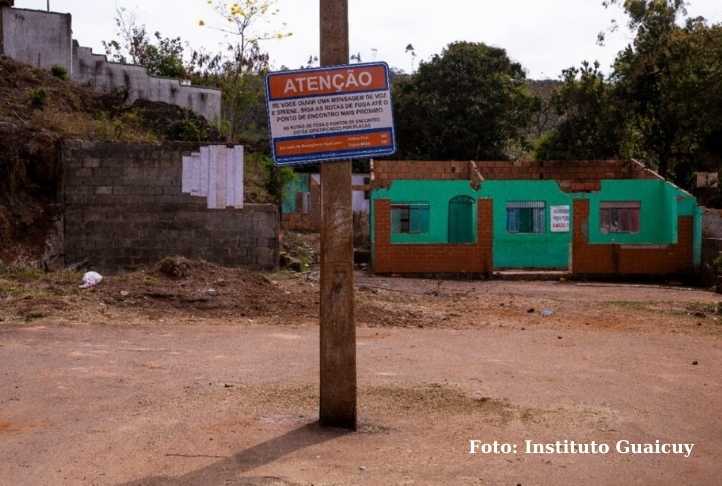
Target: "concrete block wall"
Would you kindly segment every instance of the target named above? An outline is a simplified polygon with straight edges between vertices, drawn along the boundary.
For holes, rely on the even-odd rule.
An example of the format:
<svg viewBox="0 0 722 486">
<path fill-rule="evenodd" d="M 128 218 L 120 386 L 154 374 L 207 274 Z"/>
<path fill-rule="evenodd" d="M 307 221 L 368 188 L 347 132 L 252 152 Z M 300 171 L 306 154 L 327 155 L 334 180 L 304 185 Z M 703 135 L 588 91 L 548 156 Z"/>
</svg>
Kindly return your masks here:
<svg viewBox="0 0 722 486">
<path fill-rule="evenodd" d="M 181 193 L 182 157 L 199 148 L 196 144 L 181 143 L 161 145 L 120 144 L 70 141 L 62 147 L 65 260 L 67 264 L 88 260 L 95 268 L 110 271 L 128 268 L 157 261 L 167 256 L 184 256 L 230 266 L 244 266 L 272 270 L 277 268 L 279 253 L 279 215 L 275 205 L 246 205 L 243 210 L 233 209 L 209 210 L 205 199 Z"/>
<path fill-rule="evenodd" d="M 694 273 L 693 241 L 694 237 L 694 222 L 692 217 L 680 217 L 678 227 L 678 240 L 676 244 L 659 246 L 604 244 L 589 244 L 588 238 L 589 200 L 575 200 L 573 210 L 574 218 L 572 261 L 572 272 L 576 275 L 685 275 Z"/>
<path fill-rule="evenodd" d="M 105 55 L 94 54 L 90 48 L 83 47 L 74 42 L 73 49 L 73 79 L 78 82 L 89 85 L 101 92 L 109 92 L 115 90 L 125 90 L 128 94 L 128 102 L 132 103 L 139 99 L 163 102 L 176 105 L 191 110 L 212 122 L 218 121 L 221 116 L 222 94 L 220 90 L 205 87 L 182 85 L 179 80 L 175 79 L 152 76 L 141 66 L 109 62 Z"/>
<path fill-rule="evenodd" d="M 71 76 L 72 54 L 73 44 L 72 40 L 71 15 L 65 14 L 6 7 L 0 7 L 0 38 L 0 53 L 19 62 L 32 65 L 44 69 L 49 69 L 56 65 L 63 66 Z"/>
<path fill-rule="evenodd" d="M 489 199 L 479 199 L 478 204 L 478 220 L 486 223 L 477 225 L 477 242 L 472 244 L 391 244 L 391 202 L 387 200 L 376 200 L 374 206 L 375 229 L 376 235 L 373 251 L 373 269 L 375 273 L 423 274 L 428 273 L 447 273 L 490 274 L 493 270 L 493 257 L 492 253 L 493 243 L 493 202 Z"/>
</svg>

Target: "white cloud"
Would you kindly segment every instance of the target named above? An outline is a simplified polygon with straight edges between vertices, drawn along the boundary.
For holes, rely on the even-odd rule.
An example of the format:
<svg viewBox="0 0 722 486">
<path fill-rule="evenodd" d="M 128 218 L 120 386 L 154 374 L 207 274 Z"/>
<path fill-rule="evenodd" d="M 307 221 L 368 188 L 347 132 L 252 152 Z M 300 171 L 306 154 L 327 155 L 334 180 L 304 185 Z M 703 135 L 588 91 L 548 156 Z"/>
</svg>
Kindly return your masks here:
<svg viewBox="0 0 722 486">
<path fill-rule="evenodd" d="M 350 0 L 351 53 L 360 52 L 364 60 L 373 60 L 373 49 L 377 50 L 376 60 L 383 60 L 408 71 L 412 61 L 404 52 L 406 44 L 413 43 L 421 60 L 440 52 L 450 42 L 458 40 L 479 41 L 506 48 L 512 58 L 522 63 L 532 78 L 558 77 L 562 69 L 579 63 L 583 60 L 599 60 L 604 68 L 609 66 L 618 50 L 630 41 L 628 35 L 621 31 L 614 34 L 605 47 L 596 46 L 596 34 L 608 27 L 612 17 L 622 20 L 617 11 L 607 11 L 601 5 L 601 0 L 445 0 L 439 3 L 428 0 Z M 116 6 L 121 5 L 137 12 L 139 20 L 147 25 L 150 32 L 158 30 L 168 36 L 180 36 L 194 46 L 214 50 L 222 43 L 223 34 L 196 26 L 200 18 L 210 22 L 215 19 L 205 0 L 96 0 L 51 0 L 52 10 L 73 13 L 75 38 L 100 52 L 102 40 L 112 38 L 114 30 L 113 16 Z M 286 21 L 293 37 L 279 41 L 270 41 L 264 46 L 271 54 L 275 66 L 298 67 L 318 52 L 319 0 L 279 0 L 279 22 Z M 702 15 L 715 22 L 722 22 L 722 3 L 717 0 L 692 0 L 690 16 Z M 46 0 L 15 0 L 18 7 L 44 9 Z"/>
</svg>

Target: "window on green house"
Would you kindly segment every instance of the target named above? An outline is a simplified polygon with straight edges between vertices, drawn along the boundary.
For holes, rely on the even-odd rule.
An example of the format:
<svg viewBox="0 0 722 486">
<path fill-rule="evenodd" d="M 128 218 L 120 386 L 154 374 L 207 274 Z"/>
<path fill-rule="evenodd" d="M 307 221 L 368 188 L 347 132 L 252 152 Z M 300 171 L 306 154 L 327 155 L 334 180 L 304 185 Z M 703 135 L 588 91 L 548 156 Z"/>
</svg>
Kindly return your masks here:
<svg viewBox="0 0 722 486">
<path fill-rule="evenodd" d="M 641 202 L 629 201 L 631 202 L 602 202 L 600 208 L 600 214 L 601 232 L 605 234 L 612 233 L 638 233 L 640 230 L 640 214 Z"/>
<path fill-rule="evenodd" d="M 507 204 L 507 231 L 510 233 L 525 233 L 536 234 L 545 233 L 546 227 L 545 211 L 546 207 L 545 202 L 541 201 L 529 201 L 527 202 L 515 202 Z"/>
<path fill-rule="evenodd" d="M 430 206 L 427 204 L 419 203 L 417 204 L 400 204 L 392 205 L 391 211 L 392 213 L 392 232 L 396 234 L 419 234 L 428 233 L 429 229 L 429 222 Z"/>
<path fill-rule="evenodd" d="M 449 243 L 474 243 L 475 239 L 474 230 L 475 226 L 474 209 L 474 201 L 471 197 L 465 196 L 459 196 L 452 199 L 449 203 L 448 232 L 448 239 Z"/>
</svg>

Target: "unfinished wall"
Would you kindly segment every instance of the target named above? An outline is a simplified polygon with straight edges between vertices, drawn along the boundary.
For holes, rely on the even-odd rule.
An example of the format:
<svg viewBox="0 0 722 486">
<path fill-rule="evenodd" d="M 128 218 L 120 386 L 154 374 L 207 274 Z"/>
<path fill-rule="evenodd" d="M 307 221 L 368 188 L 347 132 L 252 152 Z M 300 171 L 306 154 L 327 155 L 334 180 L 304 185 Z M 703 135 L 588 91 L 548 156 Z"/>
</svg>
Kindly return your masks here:
<svg viewBox="0 0 722 486">
<path fill-rule="evenodd" d="M 578 200 L 574 203 L 572 272 L 577 275 L 672 275 L 691 274 L 694 270 L 694 218 L 690 216 L 680 216 L 678 224 L 678 240 L 675 244 L 659 245 L 589 244 L 589 200 Z"/>
<path fill-rule="evenodd" d="M 2 35 L 2 54 L 17 61 L 45 69 L 49 69 L 56 65 L 63 66 L 71 76 L 72 62 L 72 39 L 71 16 L 67 14 L 51 13 L 40 11 L 2 7 L 2 27 L 0 31 Z"/>
<path fill-rule="evenodd" d="M 199 148 L 193 144 L 139 145 L 83 142 L 66 142 L 62 150 L 64 178 L 63 183 L 65 250 L 65 262 L 70 264 L 87 259 L 95 268 L 110 270 L 128 268 L 157 261 L 166 256 L 178 255 L 233 266 L 245 265 L 266 269 L 277 269 L 279 246 L 279 215 L 275 205 L 246 205 L 243 210 L 233 209 L 208 210 L 206 199 L 182 193 L 182 157 Z"/>
<path fill-rule="evenodd" d="M 213 122 L 220 119 L 222 98 L 221 91 L 216 89 L 198 86 L 183 85 L 176 79 L 158 77 L 149 75 L 142 66 L 114 63 L 108 61 L 105 55 L 94 54 L 90 48 L 80 46 L 74 42 L 73 51 L 73 79 L 78 82 L 88 84 L 97 90 L 103 92 L 107 92 L 115 90 L 128 91 L 128 102 L 132 103 L 139 99 L 163 102 L 189 109 Z"/>
<path fill-rule="evenodd" d="M 139 99 L 171 104 L 186 108 L 204 117 L 211 122 L 216 122 L 221 118 L 222 95 L 219 89 L 181 84 L 177 79 L 163 78 L 149 75 L 143 67 L 109 62 L 105 55 L 94 54 L 90 48 L 82 47 L 72 39 L 72 15 L 52 12 L 2 7 L 0 11 L 0 53 L 17 61 L 45 69 L 58 65 L 64 67 L 73 81 L 88 84 L 99 91 L 127 90 L 129 104 Z"/>
<path fill-rule="evenodd" d="M 567 192 L 581 192 L 600 191 L 601 180 L 626 179 L 659 179 L 658 175 L 647 169 L 640 162 L 621 160 L 580 161 L 476 161 L 472 163 L 467 161 L 412 161 L 374 160 L 372 170 L 372 186 L 377 187 L 386 187 L 394 180 L 474 180 L 474 168 L 486 180 L 558 180 L 561 189 Z"/>
<path fill-rule="evenodd" d="M 491 200 L 481 199 L 477 203 L 478 220 L 490 223 L 477 225 L 477 242 L 470 244 L 392 244 L 391 239 L 391 200 L 375 200 L 373 213 L 375 236 L 373 243 L 373 268 L 375 273 L 398 273 L 402 274 L 447 273 L 491 274 L 493 268 L 492 248 L 493 204 Z"/>
</svg>

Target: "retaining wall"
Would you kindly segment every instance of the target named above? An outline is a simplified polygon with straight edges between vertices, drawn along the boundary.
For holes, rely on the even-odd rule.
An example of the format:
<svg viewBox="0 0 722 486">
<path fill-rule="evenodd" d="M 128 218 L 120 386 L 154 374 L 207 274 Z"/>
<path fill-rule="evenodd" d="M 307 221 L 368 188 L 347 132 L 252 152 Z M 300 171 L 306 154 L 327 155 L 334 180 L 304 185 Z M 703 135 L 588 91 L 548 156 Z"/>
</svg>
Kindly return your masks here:
<svg viewBox="0 0 722 486">
<path fill-rule="evenodd" d="M 222 106 L 222 93 L 219 89 L 181 84 L 180 80 L 152 76 L 141 66 L 109 62 L 105 55 L 94 54 L 90 48 L 80 46 L 72 37 L 72 15 L 52 12 L 2 7 L 0 11 L 0 53 L 17 61 L 44 69 L 49 69 L 56 65 L 64 67 L 73 81 L 89 85 L 101 92 L 116 90 L 127 90 L 129 104 L 139 99 L 173 104 L 191 110 L 212 122 L 220 121 Z"/>
<path fill-rule="evenodd" d="M 71 76 L 72 52 L 72 37 L 71 18 L 70 14 L 51 13 L 40 11 L 4 7 L 0 7 L 2 24 L 0 31 L 2 35 L 2 54 L 19 62 L 32 65 L 39 68 L 49 69 L 56 65 L 64 67 Z"/>
<path fill-rule="evenodd" d="M 142 66 L 109 62 L 105 55 L 94 54 L 90 48 L 80 46 L 74 42 L 73 51 L 73 79 L 78 82 L 89 85 L 100 92 L 110 92 L 114 90 L 122 90 L 128 93 L 128 103 L 132 103 L 139 99 L 162 102 L 179 106 L 191 110 L 212 122 L 219 120 L 221 115 L 221 92 L 217 89 L 198 86 L 181 85 L 180 80 L 149 75 Z"/>
</svg>

